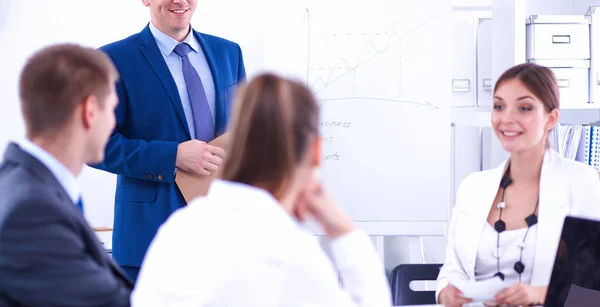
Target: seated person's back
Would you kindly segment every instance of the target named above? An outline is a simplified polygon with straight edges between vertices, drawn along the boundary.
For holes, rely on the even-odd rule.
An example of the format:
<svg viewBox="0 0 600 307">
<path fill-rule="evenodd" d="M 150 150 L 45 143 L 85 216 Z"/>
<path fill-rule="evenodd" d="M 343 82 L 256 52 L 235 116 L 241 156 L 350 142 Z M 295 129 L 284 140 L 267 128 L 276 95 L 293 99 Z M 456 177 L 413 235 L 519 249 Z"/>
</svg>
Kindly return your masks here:
<svg viewBox="0 0 600 307">
<path fill-rule="evenodd" d="M 271 75 L 262 75 L 253 80 L 243 91 L 235 107 L 231 139 L 232 147 L 225 162 L 224 179 L 213 181 L 207 196 L 197 198 L 185 207 L 174 213 L 159 231 L 144 260 L 131 302 L 139 306 L 389 306 L 391 297 L 383 268 L 368 236 L 355 229 L 313 178 L 313 172 L 319 161 L 320 139 L 317 132 L 318 108 L 310 92 L 299 84 Z M 323 251 L 315 237 L 301 229 L 295 218 L 303 219 L 311 215 L 321 224 L 331 240 L 332 263 Z M 263 143 L 248 143 L 258 135 L 263 135 Z M 296 147 L 296 153 L 285 152 L 290 145 Z M 287 110 L 289 117 L 281 119 Z M 344 285 L 342 290 L 339 277 Z"/>
<path fill-rule="evenodd" d="M 28 60 L 22 73 L 20 83 L 21 104 L 27 129 L 27 138 L 18 143 L 9 143 L 0 166 L 0 238 L 0 306 L 129 306 L 129 296 L 132 285 L 104 250 L 82 214 L 83 207 L 76 177 L 87 162 L 102 161 L 104 146 L 114 125 L 114 108 L 117 103 L 114 84 L 118 75 L 108 57 L 99 51 L 72 45 L 58 45 L 45 48 Z"/>
</svg>

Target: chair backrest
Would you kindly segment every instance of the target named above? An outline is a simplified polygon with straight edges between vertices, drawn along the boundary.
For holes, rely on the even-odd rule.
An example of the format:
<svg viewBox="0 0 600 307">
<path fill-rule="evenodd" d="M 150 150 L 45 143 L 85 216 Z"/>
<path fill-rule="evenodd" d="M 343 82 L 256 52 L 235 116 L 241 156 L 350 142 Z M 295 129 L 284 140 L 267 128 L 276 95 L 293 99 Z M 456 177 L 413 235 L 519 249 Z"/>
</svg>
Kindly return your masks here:
<svg viewBox="0 0 600 307">
<path fill-rule="evenodd" d="M 435 291 L 415 291 L 411 290 L 410 285 L 411 281 L 433 281 L 437 280 L 442 264 L 401 264 L 393 269 L 390 276 L 390 280 L 393 304 L 396 305 L 409 305 L 436 304 Z"/>
</svg>

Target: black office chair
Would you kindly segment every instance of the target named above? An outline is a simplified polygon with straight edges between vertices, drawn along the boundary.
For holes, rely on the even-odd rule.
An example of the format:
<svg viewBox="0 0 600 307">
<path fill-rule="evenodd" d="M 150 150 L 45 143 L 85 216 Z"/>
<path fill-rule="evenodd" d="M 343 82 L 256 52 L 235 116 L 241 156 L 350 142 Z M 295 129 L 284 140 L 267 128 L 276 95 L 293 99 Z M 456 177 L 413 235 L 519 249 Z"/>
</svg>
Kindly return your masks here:
<svg viewBox="0 0 600 307">
<path fill-rule="evenodd" d="M 410 289 L 410 281 L 435 281 L 437 278 L 442 264 L 401 264 L 394 268 L 390 275 L 390 281 L 393 305 L 415 305 L 436 304 L 435 291 L 414 291 Z"/>
</svg>

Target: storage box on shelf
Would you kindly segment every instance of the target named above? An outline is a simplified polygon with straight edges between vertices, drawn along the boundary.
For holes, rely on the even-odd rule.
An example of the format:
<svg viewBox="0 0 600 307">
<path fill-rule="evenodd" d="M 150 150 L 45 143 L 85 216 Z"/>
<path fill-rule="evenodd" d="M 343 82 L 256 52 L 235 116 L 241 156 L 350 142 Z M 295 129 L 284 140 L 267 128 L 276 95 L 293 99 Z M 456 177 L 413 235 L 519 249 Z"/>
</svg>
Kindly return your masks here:
<svg viewBox="0 0 600 307">
<path fill-rule="evenodd" d="M 528 18 L 526 27 L 527 31 L 527 45 L 526 55 L 528 61 L 549 67 L 556 74 L 560 92 L 562 109 L 588 109 L 599 108 L 600 103 L 594 103 L 590 98 L 590 17 L 583 15 L 533 15 Z"/>
</svg>

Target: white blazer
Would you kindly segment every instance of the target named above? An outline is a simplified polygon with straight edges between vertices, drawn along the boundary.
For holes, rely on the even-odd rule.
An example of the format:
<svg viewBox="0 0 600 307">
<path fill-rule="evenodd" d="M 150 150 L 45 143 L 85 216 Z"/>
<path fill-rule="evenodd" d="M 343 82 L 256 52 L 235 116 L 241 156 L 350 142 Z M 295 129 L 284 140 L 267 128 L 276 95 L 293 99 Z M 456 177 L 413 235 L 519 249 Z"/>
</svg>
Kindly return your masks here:
<svg viewBox="0 0 600 307">
<path fill-rule="evenodd" d="M 547 150 L 543 159 L 540 181 L 537 241 L 536 240 L 535 260 L 532 275 L 531 285 L 536 286 L 548 285 L 552 271 L 564 220 L 567 215 L 596 219 L 600 219 L 600 181 L 594 168 L 585 164 L 564 158 L 552 150 Z M 439 293 L 448 283 L 448 277 L 455 277 L 475 281 L 475 263 L 481 236 L 490 210 L 498 190 L 500 182 L 508 165 L 506 161 L 494 169 L 473 173 L 465 178 L 458 189 L 456 203 L 452 213 L 448 231 L 448 240 L 445 262 L 438 277 L 436 298 L 439 298 Z"/>
<path fill-rule="evenodd" d="M 146 255 L 132 297 L 132 305 L 145 307 L 160 306 L 261 306 L 391 306 L 391 296 L 384 269 L 371 241 L 366 234 L 360 231 L 354 231 L 330 242 L 332 262 L 321 248 L 316 237 L 302 229 L 270 194 L 263 190 L 241 184 L 217 180 L 213 182 L 207 196 L 195 199 L 187 206 L 175 212 L 159 230 Z M 344 287 L 340 287 L 340 277 Z"/>
</svg>

